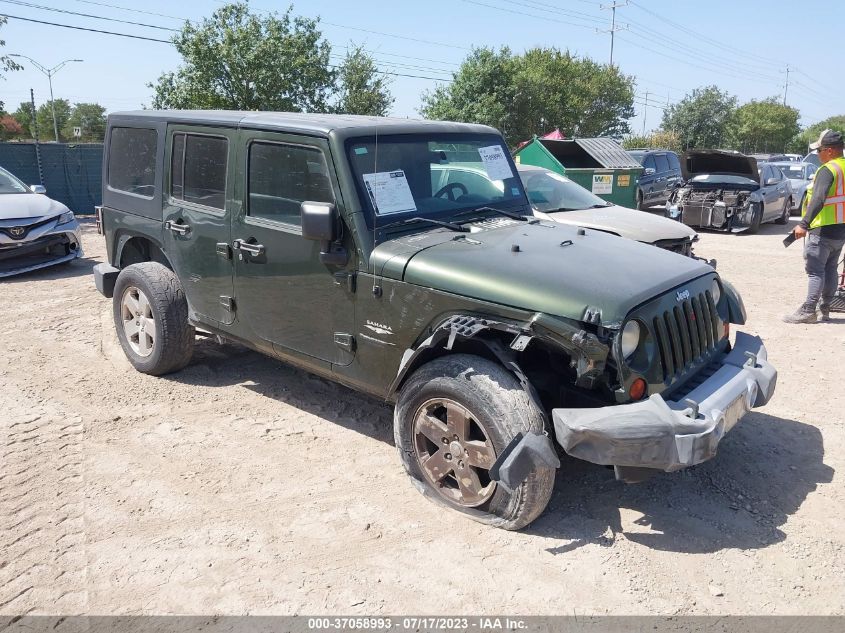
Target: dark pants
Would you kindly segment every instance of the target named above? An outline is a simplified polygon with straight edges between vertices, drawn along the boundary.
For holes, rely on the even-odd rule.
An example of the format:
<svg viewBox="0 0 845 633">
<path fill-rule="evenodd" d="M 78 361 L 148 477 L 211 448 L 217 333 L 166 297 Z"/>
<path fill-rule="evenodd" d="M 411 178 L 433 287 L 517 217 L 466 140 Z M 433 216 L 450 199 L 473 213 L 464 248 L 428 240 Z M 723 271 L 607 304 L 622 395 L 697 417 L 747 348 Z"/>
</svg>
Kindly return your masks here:
<svg viewBox="0 0 845 633">
<path fill-rule="evenodd" d="M 823 308 L 828 306 L 837 289 L 838 278 L 837 269 L 840 255 L 845 245 L 845 239 L 834 239 L 821 237 L 817 231 L 811 231 L 807 238 L 804 249 L 805 267 L 809 280 L 807 298 L 802 308 L 805 312 L 815 312 L 817 305 L 820 301 Z"/>
</svg>

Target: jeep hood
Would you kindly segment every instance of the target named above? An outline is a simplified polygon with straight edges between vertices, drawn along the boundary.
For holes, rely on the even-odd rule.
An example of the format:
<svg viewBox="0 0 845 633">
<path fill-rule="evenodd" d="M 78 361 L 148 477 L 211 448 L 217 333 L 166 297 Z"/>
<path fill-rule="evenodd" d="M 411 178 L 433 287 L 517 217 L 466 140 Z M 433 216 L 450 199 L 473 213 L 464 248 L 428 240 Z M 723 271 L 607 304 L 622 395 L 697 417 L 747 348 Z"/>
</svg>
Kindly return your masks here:
<svg viewBox="0 0 845 633">
<path fill-rule="evenodd" d="M 695 231 L 682 223 L 651 214 L 614 205 L 603 208 L 545 213 L 535 210 L 533 215 L 560 223 L 579 227 L 590 228 L 612 233 L 630 239 L 651 244 L 660 240 L 676 240 L 693 239 L 696 235 Z"/>
<path fill-rule="evenodd" d="M 696 260 L 647 245 L 588 229 L 580 236 L 577 228 L 544 221 L 534 224 L 510 220 L 493 228 L 458 234 L 440 229 L 383 243 L 373 253 L 374 267 L 384 276 L 478 300 L 582 321 L 586 310 L 596 308 L 601 311 L 601 323 L 608 327 L 618 327 L 633 308 L 644 302 L 698 277 L 714 273 L 712 268 Z"/>
<path fill-rule="evenodd" d="M 745 177 L 755 181 L 759 179 L 756 159 L 737 152 L 733 152 L 718 150 L 691 150 L 684 153 L 681 159 L 682 178 L 686 181 L 695 176 L 706 174 L 719 174 L 739 176 Z"/>
</svg>

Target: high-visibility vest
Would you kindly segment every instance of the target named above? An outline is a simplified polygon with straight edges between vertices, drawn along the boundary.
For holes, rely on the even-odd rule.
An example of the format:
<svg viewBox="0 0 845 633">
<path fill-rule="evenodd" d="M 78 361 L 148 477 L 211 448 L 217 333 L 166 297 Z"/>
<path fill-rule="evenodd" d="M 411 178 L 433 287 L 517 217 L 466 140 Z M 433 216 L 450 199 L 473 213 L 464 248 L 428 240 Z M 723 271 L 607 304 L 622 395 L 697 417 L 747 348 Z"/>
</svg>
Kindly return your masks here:
<svg viewBox="0 0 845 633">
<path fill-rule="evenodd" d="M 840 157 L 825 163 L 822 167 L 826 168 L 833 173 L 833 181 L 827 195 L 824 206 L 809 225 L 811 229 L 837 224 L 845 224 L 845 157 Z M 812 194 L 812 189 L 808 187 L 807 201 Z"/>
</svg>

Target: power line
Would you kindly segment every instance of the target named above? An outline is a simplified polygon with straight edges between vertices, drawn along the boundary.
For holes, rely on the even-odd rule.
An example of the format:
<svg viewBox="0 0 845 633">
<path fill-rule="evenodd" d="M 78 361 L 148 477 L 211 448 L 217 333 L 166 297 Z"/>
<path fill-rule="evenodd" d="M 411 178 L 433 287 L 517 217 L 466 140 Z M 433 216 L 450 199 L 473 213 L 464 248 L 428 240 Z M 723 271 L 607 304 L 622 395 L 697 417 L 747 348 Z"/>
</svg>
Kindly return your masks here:
<svg viewBox="0 0 845 633">
<path fill-rule="evenodd" d="M 595 27 L 550 17 L 536 15 L 522 11 L 501 7 L 474 0 L 461 0 L 465 3 L 488 8 L 512 14 L 539 19 L 581 28 L 589 29 Z M 509 4 L 521 4 L 517 2 L 513 2 Z M 522 6 L 527 6 L 523 4 Z"/>
<path fill-rule="evenodd" d="M 162 30 L 173 32 L 178 32 L 180 29 L 173 28 L 150 24 L 96 15 L 40 5 L 27 2 L 20 0 L 0 0 L 0 2 L 32 8 L 83 17 L 108 21 Z"/>
<path fill-rule="evenodd" d="M 101 2 L 94 0 L 74 0 L 86 4 L 110 8 L 147 15 L 166 18 L 186 22 L 193 22 L 190 19 L 182 17 L 175 16 L 143 10 L 117 5 Z"/>
</svg>

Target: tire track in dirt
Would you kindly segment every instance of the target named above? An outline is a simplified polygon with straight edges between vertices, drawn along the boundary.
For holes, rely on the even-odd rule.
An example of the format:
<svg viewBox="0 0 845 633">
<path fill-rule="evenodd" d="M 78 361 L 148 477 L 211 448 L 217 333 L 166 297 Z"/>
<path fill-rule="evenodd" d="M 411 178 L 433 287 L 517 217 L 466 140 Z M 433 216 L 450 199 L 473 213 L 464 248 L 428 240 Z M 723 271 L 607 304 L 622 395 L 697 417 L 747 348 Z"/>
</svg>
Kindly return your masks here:
<svg viewBox="0 0 845 633">
<path fill-rule="evenodd" d="M 6 382 L 0 389 L 0 409 L 4 414 L 0 421 L 0 570 L 0 613 L 15 614 L 40 613 L 83 613 L 88 602 L 85 587 L 86 568 L 82 456 L 83 422 L 81 416 L 69 416 L 52 401 L 42 400 L 32 407 L 29 395 L 16 388 L 13 383 Z"/>
</svg>

